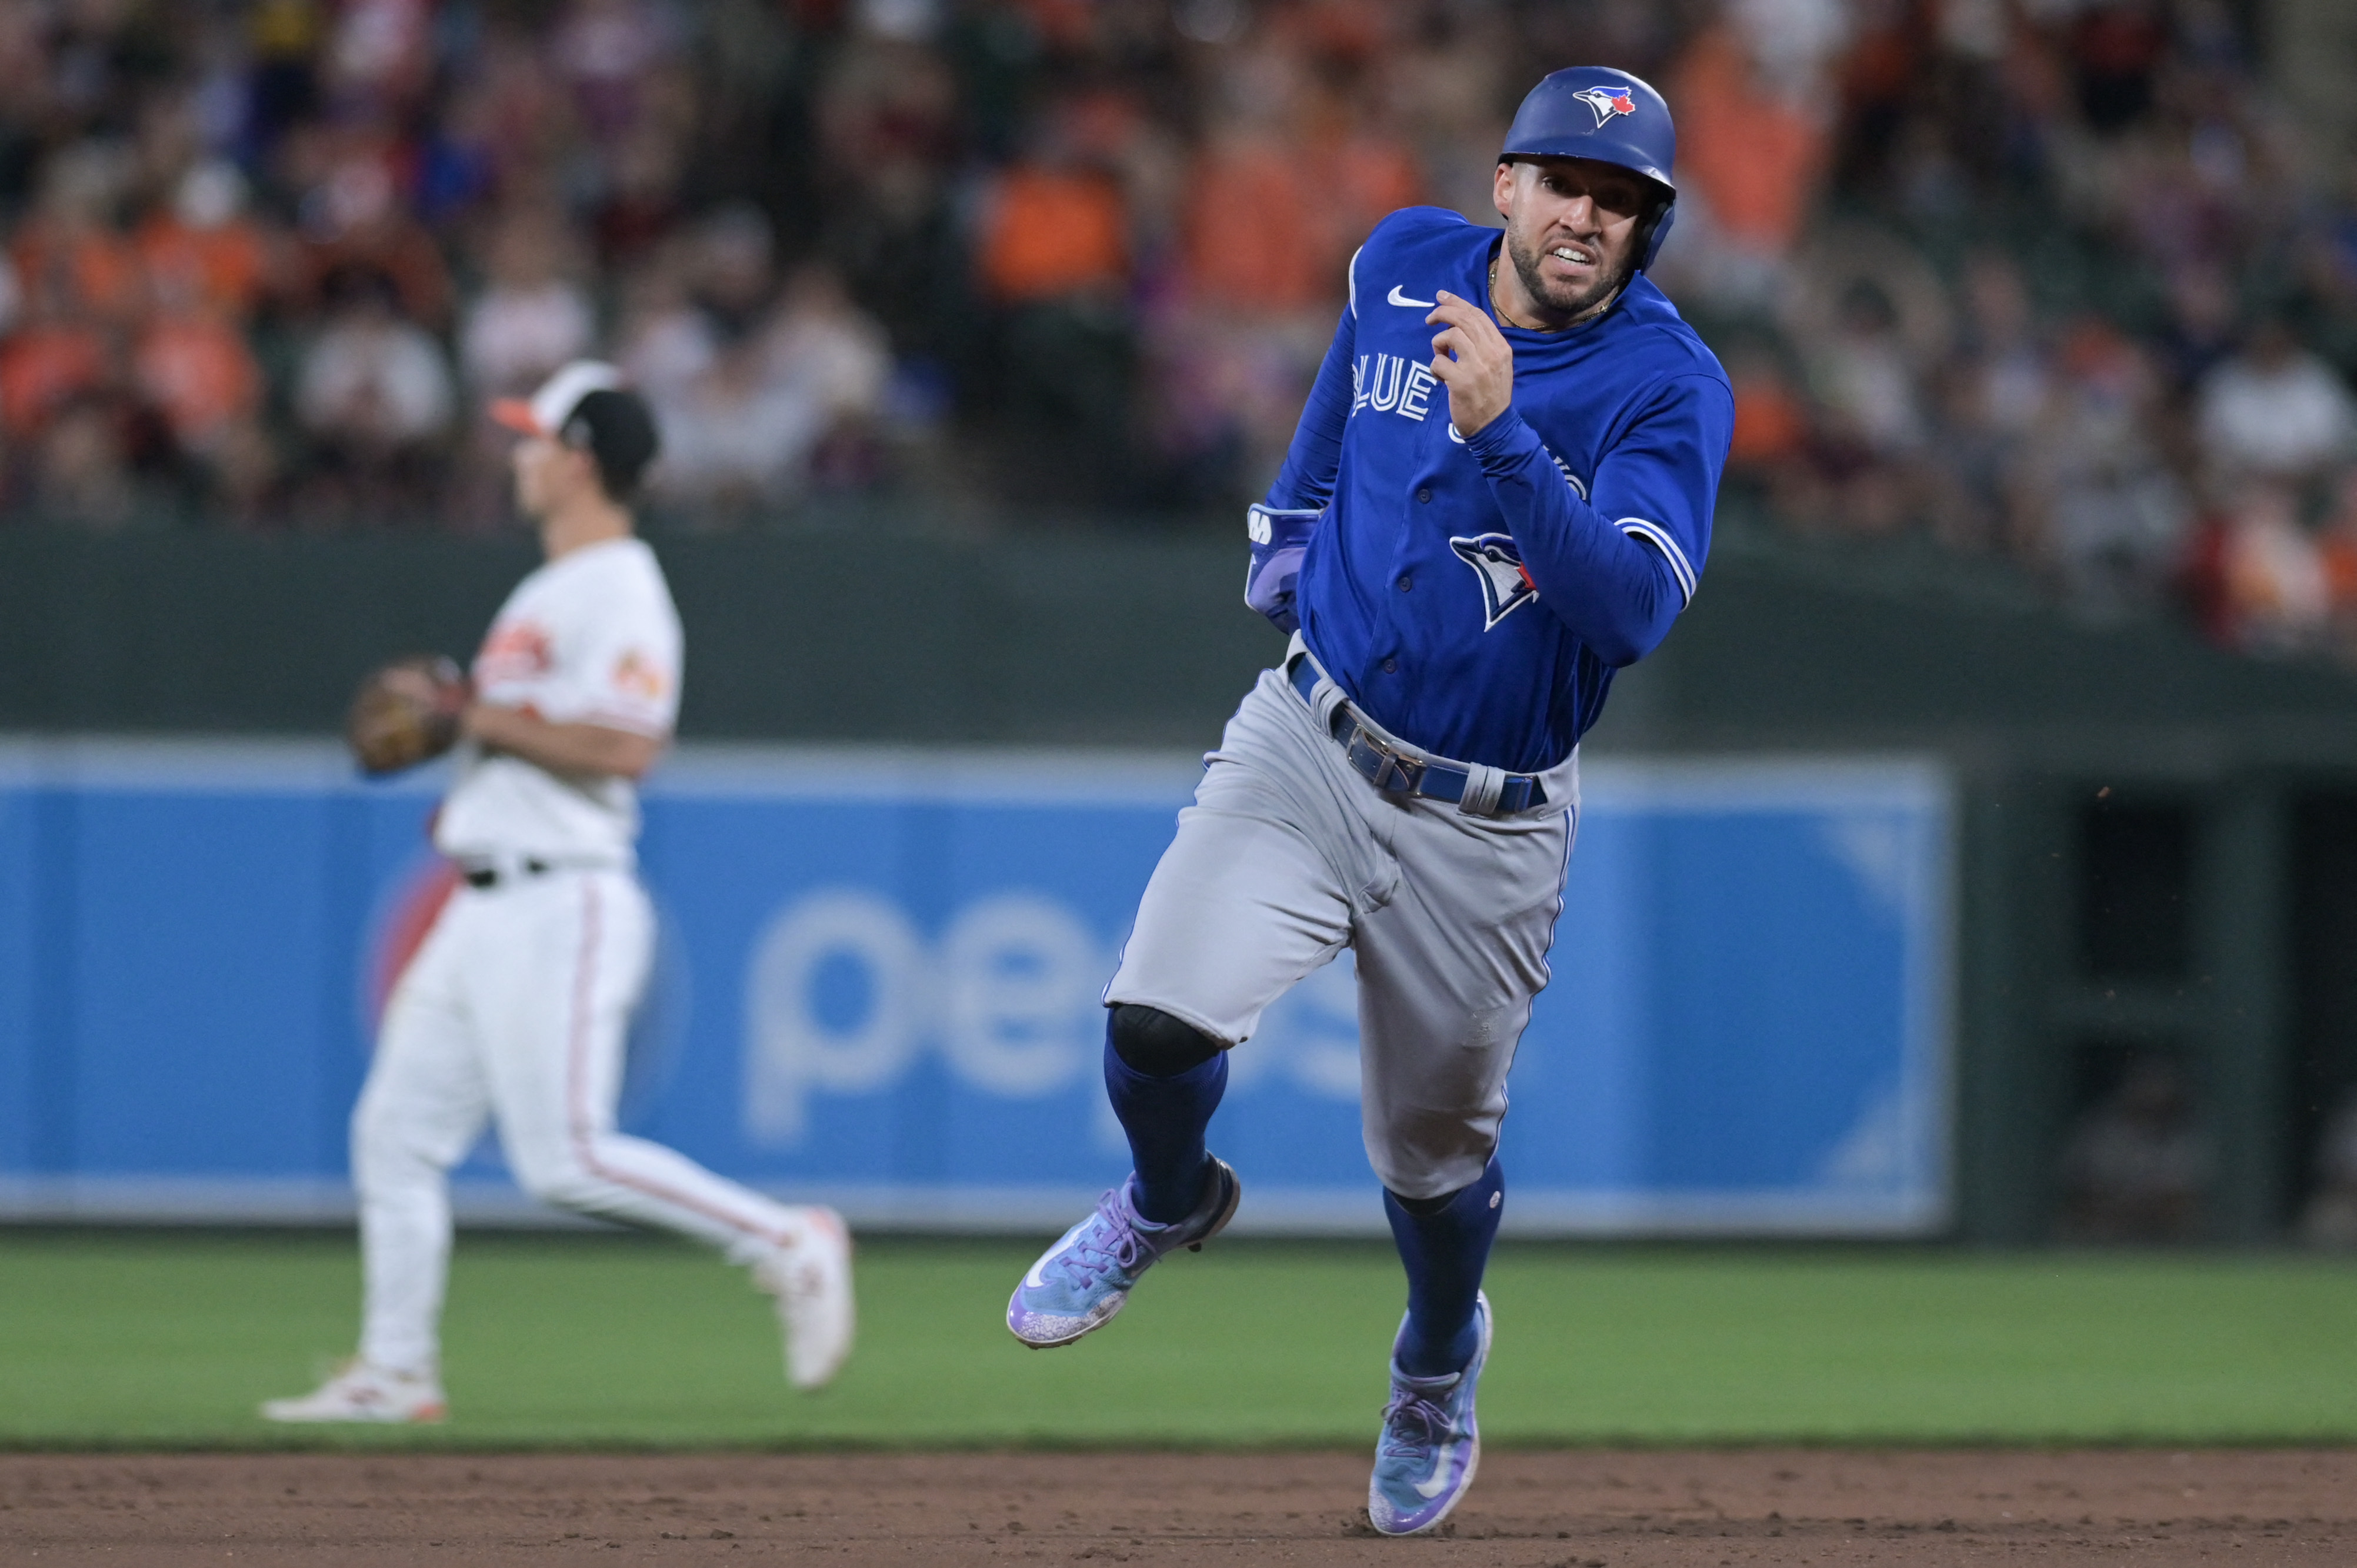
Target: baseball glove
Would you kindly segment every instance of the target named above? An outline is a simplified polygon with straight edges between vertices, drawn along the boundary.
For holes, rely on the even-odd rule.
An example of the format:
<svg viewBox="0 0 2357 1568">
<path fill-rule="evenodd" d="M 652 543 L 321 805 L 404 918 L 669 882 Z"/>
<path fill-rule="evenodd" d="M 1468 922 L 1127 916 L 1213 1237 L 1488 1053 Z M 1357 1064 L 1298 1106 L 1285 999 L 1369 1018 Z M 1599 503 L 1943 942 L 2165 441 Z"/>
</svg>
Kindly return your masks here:
<svg viewBox="0 0 2357 1568">
<path fill-rule="evenodd" d="M 471 696 L 471 684 L 449 658 L 422 655 L 393 661 L 373 671 L 362 682 L 348 712 L 345 737 L 362 772 L 379 777 L 412 768 L 448 751 L 457 740 L 460 716 Z"/>
</svg>

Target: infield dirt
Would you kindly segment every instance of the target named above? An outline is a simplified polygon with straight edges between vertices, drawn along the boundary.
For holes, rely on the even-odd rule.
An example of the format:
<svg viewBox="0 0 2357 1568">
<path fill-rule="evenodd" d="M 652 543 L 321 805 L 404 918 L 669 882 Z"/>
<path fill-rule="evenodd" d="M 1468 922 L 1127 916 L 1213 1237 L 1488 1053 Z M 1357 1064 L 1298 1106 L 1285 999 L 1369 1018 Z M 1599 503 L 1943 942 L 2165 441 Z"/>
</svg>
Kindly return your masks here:
<svg viewBox="0 0 2357 1568">
<path fill-rule="evenodd" d="M 1357 1453 L 564 1455 L 0 1455 L 0 1561 L 45 1564 L 720 1563 L 817 1560 L 851 1563 L 1458 1564 L 1646 1568 L 1761 1564 L 2136 1563 L 2343 1564 L 2357 1559 L 2357 1450 L 1871 1451 L 1752 1449 L 1731 1451 L 1493 1451 L 1445 1538 L 1395 1542 L 1371 1535 L 1360 1509 L 1367 1459 Z"/>
</svg>

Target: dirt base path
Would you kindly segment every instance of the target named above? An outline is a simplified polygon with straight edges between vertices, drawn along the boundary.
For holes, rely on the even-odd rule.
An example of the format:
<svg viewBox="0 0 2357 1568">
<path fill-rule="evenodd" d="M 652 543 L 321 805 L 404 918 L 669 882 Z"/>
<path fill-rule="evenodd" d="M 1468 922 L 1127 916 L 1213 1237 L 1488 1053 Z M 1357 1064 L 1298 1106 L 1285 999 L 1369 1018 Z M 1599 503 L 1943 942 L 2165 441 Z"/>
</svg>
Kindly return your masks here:
<svg viewBox="0 0 2357 1568">
<path fill-rule="evenodd" d="M 2215 1568 L 2357 1563 L 2357 1451 L 1869 1452 L 1748 1450 L 1722 1452 L 1492 1452 L 1445 1539 L 1394 1542 L 1372 1536 L 1362 1520 L 1366 1457 L 1355 1454 L 818 1455 L 0 1455 L 0 1561 L 11 1564 L 519 1564 L 823 1561 L 853 1564 L 1493 1564 L 1529 1568 L 1718 1568 L 1738 1564 L 2204 1563 Z"/>
</svg>

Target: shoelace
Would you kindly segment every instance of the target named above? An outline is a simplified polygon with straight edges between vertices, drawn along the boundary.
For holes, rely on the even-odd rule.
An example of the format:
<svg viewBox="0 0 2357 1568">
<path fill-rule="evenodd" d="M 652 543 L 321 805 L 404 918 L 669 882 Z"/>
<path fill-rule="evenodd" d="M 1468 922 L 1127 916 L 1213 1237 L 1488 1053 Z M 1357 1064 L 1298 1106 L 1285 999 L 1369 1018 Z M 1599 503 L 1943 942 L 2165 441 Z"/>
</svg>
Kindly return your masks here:
<svg viewBox="0 0 2357 1568">
<path fill-rule="evenodd" d="M 1083 1288 L 1117 1268 L 1125 1272 L 1134 1268 L 1146 1254 L 1146 1244 L 1122 1209 L 1118 1188 L 1108 1190 L 1101 1198 L 1096 1209 L 1105 1224 L 1084 1230 L 1060 1262 L 1060 1269 Z M 1108 1230 L 1111 1233 L 1111 1242 L 1100 1240 Z"/>
<path fill-rule="evenodd" d="M 1383 1412 L 1383 1453 L 1389 1456 L 1409 1457 L 1445 1440 L 1450 1428 L 1448 1414 L 1438 1404 L 1424 1394 L 1405 1387 L 1395 1387 Z M 1420 1429 L 1421 1439 L 1410 1438 L 1409 1428 Z"/>
</svg>

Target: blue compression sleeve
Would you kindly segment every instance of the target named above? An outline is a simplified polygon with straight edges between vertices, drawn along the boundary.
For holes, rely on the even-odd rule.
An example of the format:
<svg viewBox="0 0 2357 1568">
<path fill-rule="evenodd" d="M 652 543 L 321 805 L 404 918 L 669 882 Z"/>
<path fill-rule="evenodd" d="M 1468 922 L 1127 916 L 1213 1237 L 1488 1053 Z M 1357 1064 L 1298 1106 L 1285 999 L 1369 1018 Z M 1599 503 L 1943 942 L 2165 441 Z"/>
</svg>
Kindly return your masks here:
<svg viewBox="0 0 2357 1568">
<path fill-rule="evenodd" d="M 1344 434 L 1353 402 L 1354 306 L 1346 306 L 1304 408 L 1284 465 L 1267 494 L 1265 505 L 1275 510 L 1321 510 L 1331 500 L 1336 484 Z"/>
<path fill-rule="evenodd" d="M 1607 455 L 1595 478 L 1593 506 L 1573 489 L 1534 429 L 1511 407 L 1467 440 L 1505 518 L 1542 604 L 1609 664 L 1625 667 L 1655 649 L 1693 593 L 1709 537 L 1710 511 L 1732 426 L 1732 403 L 1722 384 L 1699 375 L 1671 381 Z"/>
<path fill-rule="evenodd" d="M 1108 1036 L 1103 1053 L 1103 1070 L 1110 1101 L 1131 1145 L 1135 1173 L 1135 1199 L 1139 1212 L 1151 1223 L 1165 1224 L 1185 1218 L 1202 1196 L 1208 1156 L 1205 1141 L 1208 1124 L 1223 1094 L 1229 1069 L 1225 1050 L 1175 1076 L 1156 1076 L 1137 1071 L 1122 1059 L 1112 1042 L 1109 1013 Z"/>
<path fill-rule="evenodd" d="M 1493 1155 L 1480 1179 L 1458 1192 L 1437 1213 L 1415 1214 L 1386 1188 L 1383 1204 L 1408 1280 L 1408 1312 L 1396 1351 L 1401 1370 L 1414 1377 L 1441 1376 L 1464 1369 L 1477 1348 L 1476 1300 L 1501 1214 L 1503 1182 L 1501 1165 Z"/>
</svg>

